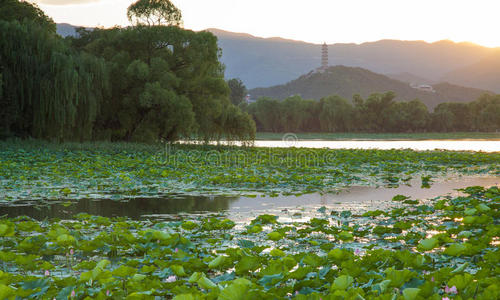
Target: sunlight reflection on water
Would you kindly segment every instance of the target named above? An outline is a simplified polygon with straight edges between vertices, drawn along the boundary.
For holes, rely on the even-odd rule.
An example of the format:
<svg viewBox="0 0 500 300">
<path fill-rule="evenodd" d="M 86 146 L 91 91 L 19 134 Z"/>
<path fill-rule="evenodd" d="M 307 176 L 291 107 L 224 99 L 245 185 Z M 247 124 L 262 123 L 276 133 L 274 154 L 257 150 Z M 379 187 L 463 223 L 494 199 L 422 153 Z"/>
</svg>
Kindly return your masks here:
<svg viewBox="0 0 500 300">
<path fill-rule="evenodd" d="M 461 176 L 447 179 L 435 179 L 430 188 L 426 189 L 421 188 L 421 181 L 417 178 L 410 181 L 410 186 L 404 185 L 394 188 L 383 187 L 353 186 L 335 193 L 320 194 L 316 193 L 297 196 L 289 196 L 281 195 L 276 197 L 266 196 L 249 197 L 239 196 L 190 196 L 174 195 L 161 198 L 137 198 L 126 201 L 115 201 L 108 199 L 82 199 L 65 203 L 54 203 L 44 206 L 37 206 L 35 202 L 9 203 L 0 207 L 0 211 L 10 217 L 25 215 L 38 219 L 51 218 L 69 218 L 78 213 L 85 213 L 109 217 L 122 216 L 134 219 L 148 218 L 171 219 L 181 219 L 185 217 L 194 217 L 198 214 L 208 214 L 221 213 L 236 221 L 250 220 L 261 214 L 272 214 L 280 216 L 280 221 L 303 221 L 315 216 L 318 209 L 324 206 L 329 211 L 333 210 L 340 211 L 348 210 L 355 214 L 369 210 L 386 209 L 399 205 L 391 199 L 399 194 L 422 200 L 450 194 L 455 196 L 459 193 L 456 189 L 477 185 L 487 187 L 500 184 L 500 177 Z"/>
<path fill-rule="evenodd" d="M 292 147 L 342 149 L 378 149 L 382 150 L 395 149 L 409 149 L 421 151 L 437 149 L 455 151 L 472 151 L 495 152 L 500 151 L 500 141 L 482 140 L 422 140 L 418 141 L 404 140 L 400 141 L 390 140 L 360 140 L 338 141 L 316 140 L 296 140 L 292 144 L 288 141 L 276 140 L 256 140 L 254 146 L 261 147 Z"/>
</svg>

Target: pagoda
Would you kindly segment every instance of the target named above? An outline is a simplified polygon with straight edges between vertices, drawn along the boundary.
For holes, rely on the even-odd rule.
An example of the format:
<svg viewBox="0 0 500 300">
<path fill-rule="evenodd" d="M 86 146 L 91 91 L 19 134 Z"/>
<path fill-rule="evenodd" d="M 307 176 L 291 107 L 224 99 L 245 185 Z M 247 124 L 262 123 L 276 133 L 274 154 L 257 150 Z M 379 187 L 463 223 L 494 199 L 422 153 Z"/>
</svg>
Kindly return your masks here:
<svg viewBox="0 0 500 300">
<path fill-rule="evenodd" d="M 328 66 L 328 46 L 325 41 L 325 43 L 322 46 L 321 64 L 321 68 L 322 70 L 326 70 Z"/>
</svg>

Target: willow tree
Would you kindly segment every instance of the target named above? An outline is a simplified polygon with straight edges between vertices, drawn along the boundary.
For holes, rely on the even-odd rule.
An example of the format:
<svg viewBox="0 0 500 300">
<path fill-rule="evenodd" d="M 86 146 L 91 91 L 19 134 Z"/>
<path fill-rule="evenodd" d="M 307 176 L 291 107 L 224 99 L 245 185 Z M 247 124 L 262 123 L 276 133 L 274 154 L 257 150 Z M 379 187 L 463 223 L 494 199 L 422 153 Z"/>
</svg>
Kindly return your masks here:
<svg viewBox="0 0 500 300">
<path fill-rule="evenodd" d="M 321 99 L 320 102 L 321 109 L 319 115 L 320 125 L 322 130 L 326 132 L 345 132 L 350 130 L 352 126 L 351 122 L 353 118 L 353 106 L 345 99 L 341 97 L 336 95 L 332 95 Z"/>
<path fill-rule="evenodd" d="M 180 10 L 168 0 L 139 0 L 129 6 L 127 12 L 128 19 L 135 25 L 159 26 L 163 25 L 168 26 L 172 25 L 177 26 L 181 25 L 182 21 L 182 15 Z"/>
<path fill-rule="evenodd" d="M 4 113 L 8 117 L 0 121 L 2 129 L 17 135 L 51 139 L 91 139 L 92 126 L 98 111 L 107 83 L 105 62 L 89 55 L 82 55 L 72 51 L 60 37 L 35 22 L 27 21 L 20 23 L 16 21 L 8 22 L 0 21 L 0 66 L 3 77 L 2 101 L 1 105 L 5 108 Z"/>
</svg>

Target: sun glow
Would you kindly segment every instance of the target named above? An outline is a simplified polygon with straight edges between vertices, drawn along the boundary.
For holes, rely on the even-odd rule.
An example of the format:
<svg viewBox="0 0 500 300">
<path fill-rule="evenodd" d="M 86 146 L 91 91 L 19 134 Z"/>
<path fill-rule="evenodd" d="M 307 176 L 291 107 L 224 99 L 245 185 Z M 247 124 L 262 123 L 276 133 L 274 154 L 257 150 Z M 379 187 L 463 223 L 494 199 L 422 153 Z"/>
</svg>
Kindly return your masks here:
<svg viewBox="0 0 500 300">
<path fill-rule="evenodd" d="M 262 37 L 281 37 L 315 43 L 359 43 L 384 39 L 415 40 L 424 40 L 430 42 L 441 40 L 451 40 L 457 42 L 467 41 L 489 47 L 500 47 L 500 36 L 496 34 L 497 20 L 496 12 L 500 11 L 500 2 L 487 0 L 469 1 L 452 0 L 434 1 L 426 0 L 418 1 L 384 0 L 378 1 L 364 0 L 342 1 L 331 1 L 311 0 L 305 5 L 303 1 L 293 0 L 255 1 L 233 0 L 215 0 L 211 1 L 189 0 L 173 0 L 174 4 L 180 8 L 183 14 L 185 28 L 196 30 L 215 28 L 236 32 L 242 32 Z M 40 7 L 58 23 L 68 23 L 77 25 L 110 27 L 116 25 L 125 26 L 129 24 L 126 15 L 126 9 L 134 0 L 36 0 Z"/>
</svg>

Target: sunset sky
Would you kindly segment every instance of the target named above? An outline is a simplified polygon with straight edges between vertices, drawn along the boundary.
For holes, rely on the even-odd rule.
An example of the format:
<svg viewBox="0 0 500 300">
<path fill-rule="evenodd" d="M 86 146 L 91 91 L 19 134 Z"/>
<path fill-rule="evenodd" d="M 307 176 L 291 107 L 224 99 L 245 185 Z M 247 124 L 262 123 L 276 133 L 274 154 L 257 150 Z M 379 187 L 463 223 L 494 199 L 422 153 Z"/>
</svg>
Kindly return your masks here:
<svg viewBox="0 0 500 300">
<path fill-rule="evenodd" d="M 195 30 L 215 28 L 236 32 L 242 32 L 261 37 L 280 37 L 315 43 L 333 43 L 346 42 L 359 43 L 384 39 L 415 40 L 424 40 L 430 42 L 446 39 L 458 42 L 467 41 L 490 47 L 500 47 L 500 40 L 498 14 L 500 10 L 500 1 L 496 0 L 411 0 L 311 0 L 307 1 L 289 0 L 173 0 L 172 2 L 182 11 L 185 28 Z M 69 23 L 74 25 L 110 27 L 116 25 L 125 26 L 129 24 L 126 15 L 126 9 L 135 0 L 36 0 L 39 6 L 58 23 Z"/>
</svg>

